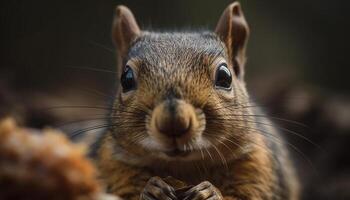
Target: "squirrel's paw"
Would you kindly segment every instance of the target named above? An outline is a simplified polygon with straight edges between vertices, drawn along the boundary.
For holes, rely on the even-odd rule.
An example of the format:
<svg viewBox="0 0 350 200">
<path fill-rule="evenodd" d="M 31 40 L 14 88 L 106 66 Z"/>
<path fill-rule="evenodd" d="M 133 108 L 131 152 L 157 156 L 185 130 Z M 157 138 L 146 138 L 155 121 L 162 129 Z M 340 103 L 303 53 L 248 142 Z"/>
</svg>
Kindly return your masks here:
<svg viewBox="0 0 350 200">
<path fill-rule="evenodd" d="M 163 181 L 160 177 L 152 177 L 147 183 L 142 193 L 141 192 L 140 200 L 177 200 L 177 197 L 175 196 L 175 192 L 174 188 L 169 185 Z"/>
<path fill-rule="evenodd" d="M 208 181 L 205 181 L 191 188 L 182 194 L 180 199 L 187 200 L 223 200 L 223 198 L 221 192 L 212 184 Z"/>
</svg>

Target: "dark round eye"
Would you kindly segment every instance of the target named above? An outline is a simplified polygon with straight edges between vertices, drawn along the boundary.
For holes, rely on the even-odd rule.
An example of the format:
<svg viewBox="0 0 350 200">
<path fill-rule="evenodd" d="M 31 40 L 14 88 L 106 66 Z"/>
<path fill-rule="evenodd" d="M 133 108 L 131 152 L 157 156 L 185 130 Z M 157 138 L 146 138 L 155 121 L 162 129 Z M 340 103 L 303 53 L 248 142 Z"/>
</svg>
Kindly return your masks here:
<svg viewBox="0 0 350 200">
<path fill-rule="evenodd" d="M 220 89 L 224 89 L 228 90 L 231 89 L 232 77 L 232 75 L 229 69 L 228 68 L 226 63 L 221 63 L 218 67 L 216 71 L 215 80 L 215 86 Z"/>
<path fill-rule="evenodd" d="M 126 66 L 122 74 L 121 79 L 121 83 L 123 90 L 123 92 L 127 92 L 136 88 L 136 83 L 134 73 L 131 67 L 127 65 Z"/>
</svg>

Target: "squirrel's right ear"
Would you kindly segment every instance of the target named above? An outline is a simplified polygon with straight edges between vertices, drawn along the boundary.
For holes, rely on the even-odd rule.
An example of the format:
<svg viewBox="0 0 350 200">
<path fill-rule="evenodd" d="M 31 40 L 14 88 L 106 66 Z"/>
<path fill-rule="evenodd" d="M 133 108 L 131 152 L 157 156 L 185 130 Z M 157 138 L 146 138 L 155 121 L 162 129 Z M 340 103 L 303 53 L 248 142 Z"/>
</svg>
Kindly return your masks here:
<svg viewBox="0 0 350 200">
<path fill-rule="evenodd" d="M 247 42 L 249 35 L 249 28 L 242 11 L 239 2 L 234 2 L 227 7 L 222 14 L 216 27 L 215 32 L 225 44 L 226 46 L 236 74 L 240 78 L 242 78 L 244 73 L 244 67 L 246 58 L 245 57 L 245 51 Z"/>
<path fill-rule="evenodd" d="M 126 6 L 120 5 L 116 7 L 116 11 L 112 27 L 112 39 L 117 48 L 118 52 L 122 58 L 123 57 L 126 56 L 131 44 L 136 38 L 140 36 L 141 32 L 141 31 L 132 13 Z"/>
</svg>

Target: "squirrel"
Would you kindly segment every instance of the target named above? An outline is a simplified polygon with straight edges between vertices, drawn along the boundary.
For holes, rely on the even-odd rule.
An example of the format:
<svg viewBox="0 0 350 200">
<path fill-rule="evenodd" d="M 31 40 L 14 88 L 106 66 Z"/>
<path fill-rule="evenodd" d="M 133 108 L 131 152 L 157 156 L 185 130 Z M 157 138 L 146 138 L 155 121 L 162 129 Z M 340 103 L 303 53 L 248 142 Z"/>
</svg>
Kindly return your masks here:
<svg viewBox="0 0 350 200">
<path fill-rule="evenodd" d="M 249 97 L 244 79 L 244 68 L 246 60 L 246 47 L 250 31 L 239 3 L 235 1 L 226 8 L 220 18 L 214 31 L 190 32 L 157 32 L 140 30 L 133 14 L 126 6 L 120 5 L 116 7 L 116 12 L 112 27 L 112 38 L 116 47 L 118 83 L 109 118 L 109 127 L 96 142 L 94 158 L 101 177 L 110 192 L 125 200 L 257 200 L 299 200 L 299 186 L 293 165 L 287 151 L 286 144 L 277 129 L 261 110 Z M 171 180 L 179 181 L 185 185 L 181 191 Z"/>
</svg>

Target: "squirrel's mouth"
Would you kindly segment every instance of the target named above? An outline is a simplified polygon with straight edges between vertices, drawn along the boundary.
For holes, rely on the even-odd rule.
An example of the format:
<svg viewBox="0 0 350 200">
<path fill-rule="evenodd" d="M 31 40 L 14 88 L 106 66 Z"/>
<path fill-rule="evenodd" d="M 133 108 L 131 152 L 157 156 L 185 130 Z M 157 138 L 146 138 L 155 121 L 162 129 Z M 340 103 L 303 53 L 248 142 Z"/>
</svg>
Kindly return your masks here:
<svg viewBox="0 0 350 200">
<path fill-rule="evenodd" d="M 185 144 L 182 142 L 186 142 L 187 143 L 189 141 L 182 141 L 175 138 L 173 139 L 172 140 L 172 145 L 169 146 L 171 147 L 167 149 L 163 152 L 169 157 L 185 157 L 191 153 L 191 150 L 188 148 L 185 147 L 189 144 Z M 180 148 L 183 146 L 185 148 Z"/>
<path fill-rule="evenodd" d="M 169 151 L 166 151 L 164 152 L 167 156 L 172 157 L 184 157 L 190 154 L 190 151 L 187 151 L 181 150 L 177 148 L 174 149 Z"/>
</svg>

